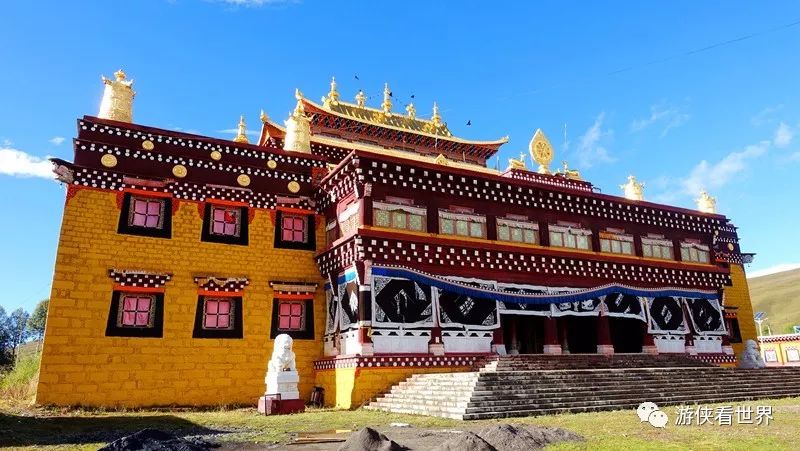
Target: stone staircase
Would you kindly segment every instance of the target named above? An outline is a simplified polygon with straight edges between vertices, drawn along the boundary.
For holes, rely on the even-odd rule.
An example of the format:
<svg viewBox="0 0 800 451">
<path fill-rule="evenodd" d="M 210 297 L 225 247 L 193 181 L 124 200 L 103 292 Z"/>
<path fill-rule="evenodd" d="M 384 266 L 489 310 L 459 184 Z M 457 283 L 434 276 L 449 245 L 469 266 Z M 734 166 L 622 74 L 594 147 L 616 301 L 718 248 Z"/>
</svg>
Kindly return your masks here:
<svg viewBox="0 0 800 451">
<path fill-rule="evenodd" d="M 476 371 L 457 373 L 417 374 L 394 386 L 389 392 L 370 403 L 365 409 L 436 416 L 459 419 L 484 419 L 636 408 L 641 402 L 650 401 L 660 406 L 686 404 L 742 401 L 746 400 L 800 396 L 800 367 L 771 368 L 756 370 L 717 367 L 683 356 L 667 355 L 617 354 L 612 356 L 592 355 L 546 356 L 537 355 L 500 357 Z"/>
</svg>

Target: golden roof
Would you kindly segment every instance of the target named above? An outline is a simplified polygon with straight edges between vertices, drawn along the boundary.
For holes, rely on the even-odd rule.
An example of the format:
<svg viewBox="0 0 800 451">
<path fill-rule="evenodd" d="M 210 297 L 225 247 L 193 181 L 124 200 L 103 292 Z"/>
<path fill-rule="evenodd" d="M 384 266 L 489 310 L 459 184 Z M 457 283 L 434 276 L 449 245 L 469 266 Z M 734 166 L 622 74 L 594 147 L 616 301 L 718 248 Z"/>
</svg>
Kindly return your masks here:
<svg viewBox="0 0 800 451">
<path fill-rule="evenodd" d="M 432 121 L 421 119 L 417 116 L 411 117 L 407 115 L 393 113 L 387 115 L 383 109 L 376 109 L 369 107 L 360 107 L 356 105 L 339 100 L 337 104 L 332 104 L 326 109 L 357 120 L 364 121 L 383 126 L 387 125 L 396 128 L 413 132 L 419 132 L 438 135 L 445 137 L 452 137 L 452 134 L 444 123 L 437 128 Z"/>
</svg>

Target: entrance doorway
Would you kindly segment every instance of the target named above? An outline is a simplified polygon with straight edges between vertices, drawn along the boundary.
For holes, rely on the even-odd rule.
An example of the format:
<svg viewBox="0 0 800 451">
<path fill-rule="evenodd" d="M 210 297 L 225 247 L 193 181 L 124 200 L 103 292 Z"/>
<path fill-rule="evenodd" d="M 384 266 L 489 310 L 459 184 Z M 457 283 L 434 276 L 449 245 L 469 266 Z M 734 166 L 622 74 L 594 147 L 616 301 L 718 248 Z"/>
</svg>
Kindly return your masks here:
<svg viewBox="0 0 800 451">
<path fill-rule="evenodd" d="M 529 315 L 501 315 L 501 324 L 503 328 L 504 341 L 509 352 L 516 342 L 516 348 L 519 354 L 542 354 L 544 347 L 544 317 Z"/>
<path fill-rule="evenodd" d="M 609 326 L 611 338 L 615 353 L 641 353 L 643 349 L 644 330 L 644 326 L 643 322 L 637 319 L 627 318 L 609 317 Z"/>
<path fill-rule="evenodd" d="M 575 316 L 561 317 L 566 329 L 568 347 L 570 354 L 591 353 L 597 353 L 597 317 Z"/>
</svg>

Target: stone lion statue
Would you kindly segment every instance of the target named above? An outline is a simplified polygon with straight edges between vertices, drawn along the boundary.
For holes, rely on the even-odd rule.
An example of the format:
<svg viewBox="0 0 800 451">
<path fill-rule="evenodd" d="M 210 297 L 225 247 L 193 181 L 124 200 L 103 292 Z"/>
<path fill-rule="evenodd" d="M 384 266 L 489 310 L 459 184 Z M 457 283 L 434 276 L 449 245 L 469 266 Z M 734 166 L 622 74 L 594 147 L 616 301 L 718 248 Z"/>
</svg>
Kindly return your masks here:
<svg viewBox="0 0 800 451">
<path fill-rule="evenodd" d="M 268 372 L 273 372 L 296 371 L 295 354 L 292 350 L 293 342 L 292 338 L 286 334 L 280 334 L 275 338 L 273 351 L 271 359 L 268 365 Z"/>
<path fill-rule="evenodd" d="M 764 368 L 766 365 L 759 351 L 757 344 L 754 340 L 750 339 L 745 342 L 744 350 L 739 357 L 739 368 L 746 368 L 750 369 L 755 368 Z"/>
</svg>

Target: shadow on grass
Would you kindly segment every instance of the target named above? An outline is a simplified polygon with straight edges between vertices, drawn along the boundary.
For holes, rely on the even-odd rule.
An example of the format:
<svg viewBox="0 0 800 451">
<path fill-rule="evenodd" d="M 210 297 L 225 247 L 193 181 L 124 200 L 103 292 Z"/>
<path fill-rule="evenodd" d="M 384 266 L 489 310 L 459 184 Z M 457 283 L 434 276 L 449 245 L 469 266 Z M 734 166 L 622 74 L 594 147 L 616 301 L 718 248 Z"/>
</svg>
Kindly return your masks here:
<svg viewBox="0 0 800 451">
<path fill-rule="evenodd" d="M 20 416 L 0 411 L 0 447 L 15 446 L 59 445 L 74 445 L 109 442 L 145 428 L 153 428 L 169 432 L 178 436 L 224 433 L 228 431 L 219 431 L 207 428 L 182 418 L 169 415 L 111 416 Z"/>
</svg>

